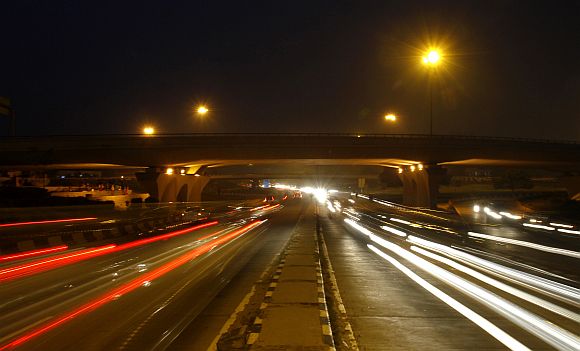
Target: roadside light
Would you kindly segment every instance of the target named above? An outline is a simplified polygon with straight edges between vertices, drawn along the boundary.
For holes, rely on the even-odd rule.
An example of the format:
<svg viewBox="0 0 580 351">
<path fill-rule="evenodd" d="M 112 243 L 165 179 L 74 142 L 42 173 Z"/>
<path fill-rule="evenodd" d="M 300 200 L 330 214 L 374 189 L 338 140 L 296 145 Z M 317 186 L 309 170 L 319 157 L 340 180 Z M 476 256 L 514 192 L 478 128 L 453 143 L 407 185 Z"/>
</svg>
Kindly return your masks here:
<svg viewBox="0 0 580 351">
<path fill-rule="evenodd" d="M 398 172 L 399 174 L 403 173 L 403 169 L 400 167 L 398 167 Z"/>
<path fill-rule="evenodd" d="M 419 171 L 423 170 L 424 166 L 422 164 L 418 164 L 417 166 Z"/>
<path fill-rule="evenodd" d="M 147 126 L 143 128 L 143 134 L 148 135 L 153 135 L 155 133 L 155 129 L 154 128 L 150 126 Z"/>
<path fill-rule="evenodd" d="M 424 56 L 423 56 L 422 60 L 424 64 L 434 66 L 438 64 L 440 60 L 440 56 L 439 52 L 435 50 L 431 50 Z"/>
<path fill-rule="evenodd" d="M 166 174 L 168 175 L 172 175 L 174 172 L 173 168 L 167 168 L 166 170 Z"/>
<path fill-rule="evenodd" d="M 437 49 L 432 49 L 422 57 L 422 61 L 424 65 L 428 67 L 429 71 L 429 90 L 430 112 L 430 135 L 433 135 L 433 88 L 432 75 L 437 67 L 441 62 L 441 56 Z"/>
<path fill-rule="evenodd" d="M 384 116 L 384 117 L 386 121 L 395 122 L 397 118 L 396 115 L 392 114 L 388 114 Z"/>
<path fill-rule="evenodd" d="M 210 111 L 209 110 L 206 106 L 202 105 L 201 105 L 197 108 L 197 112 L 199 115 L 203 115 Z"/>
<path fill-rule="evenodd" d="M 410 171 L 413 172 L 414 172 L 416 168 L 415 165 L 411 165 L 410 167 Z"/>
<path fill-rule="evenodd" d="M 181 175 L 185 175 L 185 169 L 181 169 L 180 172 Z"/>
</svg>

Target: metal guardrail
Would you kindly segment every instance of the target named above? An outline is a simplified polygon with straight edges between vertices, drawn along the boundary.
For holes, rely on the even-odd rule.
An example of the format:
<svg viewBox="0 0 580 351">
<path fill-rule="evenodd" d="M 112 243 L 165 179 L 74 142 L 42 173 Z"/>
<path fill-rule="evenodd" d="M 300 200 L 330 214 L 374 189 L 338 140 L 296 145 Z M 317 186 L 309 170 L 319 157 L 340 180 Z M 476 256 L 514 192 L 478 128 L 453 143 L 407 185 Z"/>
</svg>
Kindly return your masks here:
<svg viewBox="0 0 580 351">
<path fill-rule="evenodd" d="M 352 133 L 169 133 L 165 134 L 147 135 L 137 134 L 97 134 L 75 135 L 55 135 L 33 136 L 17 136 L 13 137 L 5 136 L 0 137 L 0 142 L 12 142 L 48 139 L 65 139 L 88 138 L 141 138 L 146 139 L 184 137 L 198 137 L 202 138 L 209 137 L 315 137 L 339 137 L 362 138 L 382 138 L 403 139 L 468 140 L 503 141 L 522 142 L 552 144 L 563 144 L 580 145 L 580 140 L 541 139 L 510 137 L 484 136 L 450 135 L 407 134 Z"/>
</svg>

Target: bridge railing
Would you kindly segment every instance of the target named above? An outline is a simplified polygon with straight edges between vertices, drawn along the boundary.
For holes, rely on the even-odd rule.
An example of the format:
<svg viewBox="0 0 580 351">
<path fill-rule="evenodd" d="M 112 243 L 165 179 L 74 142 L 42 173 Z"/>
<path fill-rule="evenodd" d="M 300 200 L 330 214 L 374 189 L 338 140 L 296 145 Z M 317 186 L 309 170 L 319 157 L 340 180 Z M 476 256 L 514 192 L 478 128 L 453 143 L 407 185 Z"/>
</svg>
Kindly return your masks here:
<svg viewBox="0 0 580 351">
<path fill-rule="evenodd" d="M 180 138 L 197 137 L 201 138 L 212 137 L 316 137 L 326 138 L 331 137 L 364 138 L 417 139 L 440 140 L 469 140 L 519 142 L 555 144 L 561 144 L 580 145 L 580 141 L 576 140 L 548 139 L 543 139 L 512 137 L 484 136 L 470 135 L 439 135 L 417 134 L 391 134 L 369 133 L 168 133 L 164 134 L 149 135 L 135 134 L 105 134 L 99 135 L 95 134 L 79 135 L 58 135 L 36 136 L 22 136 L 10 137 L 6 136 L 0 137 L 0 142 L 24 142 L 33 140 L 38 141 L 42 140 L 49 141 L 53 140 L 63 141 L 79 140 L 89 138 L 103 138 L 112 139 L 135 138 L 151 139 L 162 138 Z"/>
</svg>

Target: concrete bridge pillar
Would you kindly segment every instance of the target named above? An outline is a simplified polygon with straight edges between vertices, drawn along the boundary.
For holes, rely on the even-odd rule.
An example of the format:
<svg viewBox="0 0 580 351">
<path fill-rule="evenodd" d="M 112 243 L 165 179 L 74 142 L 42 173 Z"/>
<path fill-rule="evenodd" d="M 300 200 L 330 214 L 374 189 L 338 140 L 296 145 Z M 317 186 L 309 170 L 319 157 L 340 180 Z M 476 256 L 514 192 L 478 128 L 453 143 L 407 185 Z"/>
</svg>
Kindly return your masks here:
<svg viewBox="0 0 580 351">
<path fill-rule="evenodd" d="M 149 193 L 152 198 L 156 199 L 160 202 L 200 202 L 203 189 L 209 183 L 210 177 L 188 174 L 170 174 L 162 173 L 154 169 L 142 172 L 136 174 L 137 179 L 142 187 Z"/>
<path fill-rule="evenodd" d="M 403 185 L 403 204 L 409 206 L 429 208 L 436 208 L 439 189 L 439 186 L 445 175 L 445 169 L 435 165 L 424 167 L 420 165 L 412 165 L 414 166 L 404 167 L 399 175 Z"/>
<path fill-rule="evenodd" d="M 576 200 L 580 200 L 580 175 L 575 175 L 577 176 L 564 176 L 560 178 L 560 184 L 567 190 L 569 197 L 570 198 Z"/>
</svg>

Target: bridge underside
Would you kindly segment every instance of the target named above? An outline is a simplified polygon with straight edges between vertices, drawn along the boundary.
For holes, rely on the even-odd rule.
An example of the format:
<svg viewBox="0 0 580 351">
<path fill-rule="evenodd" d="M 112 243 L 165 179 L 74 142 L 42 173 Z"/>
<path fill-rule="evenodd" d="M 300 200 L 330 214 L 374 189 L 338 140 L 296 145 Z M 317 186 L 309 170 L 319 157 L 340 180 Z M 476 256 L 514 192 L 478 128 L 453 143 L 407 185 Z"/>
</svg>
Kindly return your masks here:
<svg viewBox="0 0 580 351">
<path fill-rule="evenodd" d="M 308 180 L 315 183 L 324 184 L 335 182 L 342 184 L 349 183 L 356 184 L 356 179 L 378 180 L 381 174 L 387 172 L 398 175 L 402 185 L 402 198 L 405 205 L 429 208 L 436 208 L 440 184 L 445 176 L 447 167 L 497 167 L 538 168 L 547 167 L 545 162 L 475 159 L 434 164 L 423 164 L 417 160 L 391 159 L 300 159 L 286 160 L 264 159 L 220 160 L 216 159 L 161 165 L 154 167 L 88 163 L 11 166 L 0 166 L 4 169 L 35 170 L 113 170 L 135 173 L 142 188 L 154 199 L 163 202 L 198 202 L 202 200 L 202 191 L 211 180 L 262 179 Z M 580 191 L 580 177 L 572 175 L 562 178 L 562 183 L 569 191 L 570 197 L 576 196 Z M 563 163 L 554 168 L 566 169 Z M 171 168 L 172 174 L 166 173 Z"/>
<path fill-rule="evenodd" d="M 580 145 L 576 143 L 452 136 L 394 135 L 273 134 L 222 135 L 161 135 L 150 137 L 132 135 L 90 136 L 24 137 L 0 140 L 0 169 L 131 169 L 141 174 L 137 177 L 155 197 L 162 201 L 199 200 L 204 187 L 212 177 L 226 177 L 221 168 L 241 166 L 270 165 L 300 169 L 319 166 L 373 166 L 393 168 L 398 173 L 403 185 L 404 202 L 411 205 L 429 207 L 436 202 L 438 185 L 447 166 L 522 167 L 541 167 L 574 176 L 580 171 Z M 294 171 L 288 175 L 299 177 L 310 175 Z M 246 171 L 245 175 L 259 176 L 260 172 Z M 571 186 L 576 186 L 577 181 L 570 181 Z M 173 174 L 167 170 L 172 167 Z"/>
</svg>

